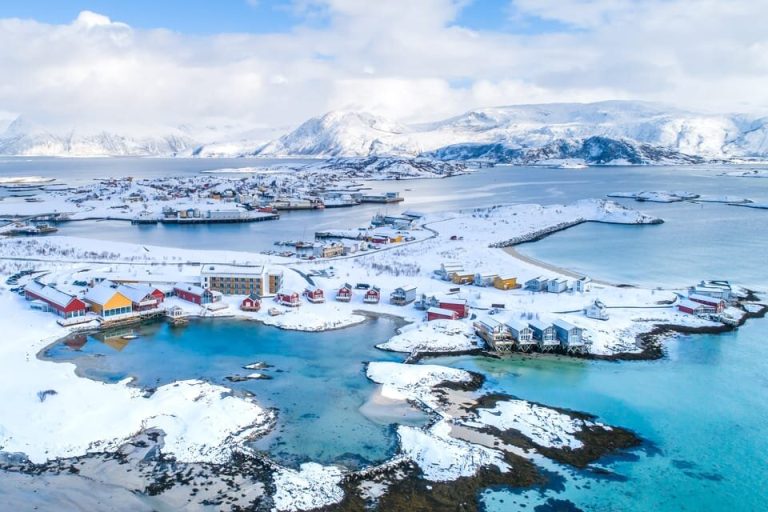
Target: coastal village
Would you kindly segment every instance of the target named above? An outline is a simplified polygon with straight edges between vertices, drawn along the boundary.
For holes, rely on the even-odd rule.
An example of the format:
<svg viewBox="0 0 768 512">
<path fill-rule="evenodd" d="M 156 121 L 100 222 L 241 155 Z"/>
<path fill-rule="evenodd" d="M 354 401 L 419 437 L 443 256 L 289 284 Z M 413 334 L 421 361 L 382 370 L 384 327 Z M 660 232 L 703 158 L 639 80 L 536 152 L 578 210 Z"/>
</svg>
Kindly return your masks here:
<svg viewBox="0 0 768 512">
<path fill-rule="evenodd" d="M 512 468 L 535 467 L 544 456 L 579 468 L 606 453 L 640 443 L 630 432 L 564 411 L 504 396 L 489 398 L 480 390 L 476 374 L 427 363 L 432 355 L 482 353 L 491 357 L 571 357 L 605 359 L 646 359 L 662 357 L 664 339 L 676 332 L 723 332 L 767 311 L 762 299 L 734 282 L 705 280 L 686 287 L 648 288 L 604 281 L 520 256 L 513 247 L 588 221 L 651 226 L 662 220 L 606 199 L 590 199 L 562 205 L 508 205 L 432 214 L 398 207 L 400 196 L 386 193 L 374 199 L 390 205 L 390 213 L 378 213 L 359 226 L 314 232 L 314 240 L 273 241 L 285 250 L 250 252 L 170 248 L 57 236 L 5 237 L 0 245 L 6 276 L 0 302 L 17 323 L 7 327 L 17 342 L 4 348 L 0 369 L 13 377 L 18 391 L 3 398 L 22 414 L 4 420 L 0 443 L 7 450 L 26 453 L 31 463 L 120 449 L 149 427 L 164 431 L 162 453 L 182 464 L 230 464 L 233 452 L 261 460 L 247 442 L 275 430 L 280 412 L 262 408 L 256 396 L 232 394 L 231 389 L 200 380 L 178 381 L 147 393 L 125 381 L 109 385 L 78 377 L 68 366 L 41 360 L 35 355 L 68 335 L 104 332 L 104 343 L 117 352 L 141 340 L 144 322 L 165 322 L 180 336 L 199 319 L 254 321 L 288 330 L 325 331 L 360 324 L 376 316 L 397 317 L 404 324 L 377 348 L 402 354 L 403 362 L 369 361 L 364 376 L 381 386 L 376 400 L 409 404 L 436 418 L 423 427 L 397 426 L 398 449 L 394 458 L 356 473 L 338 467 L 308 462 L 292 469 L 269 461 L 268 477 L 276 488 L 270 498 L 276 510 L 310 510 L 340 502 L 352 494 L 371 502 L 385 502 L 403 481 L 399 465 L 413 464 L 430 488 L 481 475 L 490 467 L 499 472 L 497 483 L 531 484 Z M 120 179 L 82 188 L 79 217 L 116 210 L 125 221 L 150 222 L 153 215 L 179 222 L 235 222 L 229 215 L 280 215 L 263 191 L 244 204 L 244 192 L 221 184 L 192 193 L 207 177 L 189 178 L 183 197 L 129 201 L 127 208 L 110 208 L 146 186 Z M 244 365 L 248 374 L 227 376 L 229 382 L 265 379 L 262 361 Z M 62 201 L 61 211 L 75 203 L 58 193 L 24 206 L 50 212 L 48 201 Z M 59 417 L 89 412 L 88 427 L 62 427 Z M 95 189 L 121 191 L 113 196 L 91 196 Z M 360 479 L 359 487 L 344 487 L 351 475 Z M 356 201 L 357 197 L 349 184 L 343 193 Z M 440 386 L 447 382 L 455 388 L 448 394 Z M 509 444 L 508 432 L 522 433 Z"/>
<path fill-rule="evenodd" d="M 470 247 L 479 243 L 501 247 L 516 244 L 521 230 L 537 222 L 536 229 L 522 235 L 524 239 L 587 220 L 632 223 L 657 223 L 655 219 L 608 201 L 583 201 L 571 206 L 528 209 L 519 206 L 476 210 L 468 214 L 431 217 L 407 209 L 400 215 L 376 215 L 367 226 L 357 229 L 316 232 L 316 242 L 294 242 L 295 252 L 258 256 L 259 263 L 196 263 L 170 269 L 163 265 L 143 277 L 132 265 L 111 265 L 106 268 L 73 269 L 54 272 L 44 270 L 13 276 L 7 281 L 12 290 L 27 299 L 30 308 L 56 315 L 58 325 L 82 329 L 107 328 L 162 318 L 178 326 L 197 316 L 234 316 L 257 319 L 272 325 L 307 330 L 320 330 L 363 321 L 362 312 L 400 316 L 413 323 L 436 323 L 432 330 L 437 348 L 444 342 L 446 326 L 465 323 L 470 334 L 461 338 L 460 351 L 533 352 L 604 356 L 644 351 L 640 336 L 658 324 L 683 324 L 701 328 L 738 325 L 750 311 L 741 305 L 748 293 L 725 282 L 705 282 L 678 290 L 646 290 L 593 281 L 588 275 L 563 274 L 525 263 L 496 248 L 480 261 Z M 408 352 L 441 352 L 428 346 L 406 347 Z M 378 263 L 382 256 L 396 256 L 387 267 Z M 570 223 L 558 219 L 581 213 Z"/>
</svg>

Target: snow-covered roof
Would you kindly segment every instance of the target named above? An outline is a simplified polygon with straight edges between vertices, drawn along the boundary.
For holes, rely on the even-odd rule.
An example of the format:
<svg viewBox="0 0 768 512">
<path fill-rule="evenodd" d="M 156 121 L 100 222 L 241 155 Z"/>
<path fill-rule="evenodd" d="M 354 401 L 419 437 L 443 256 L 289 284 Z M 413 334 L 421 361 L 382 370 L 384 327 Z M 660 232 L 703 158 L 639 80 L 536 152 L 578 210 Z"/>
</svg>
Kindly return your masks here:
<svg viewBox="0 0 768 512">
<path fill-rule="evenodd" d="M 444 304 L 452 304 L 465 306 L 467 304 L 467 300 L 465 299 L 453 298 L 448 298 L 444 299 L 439 299 L 439 303 Z"/>
<path fill-rule="evenodd" d="M 120 292 L 111 286 L 112 283 L 108 281 L 103 281 L 103 282 L 87 291 L 84 297 L 87 301 L 95 304 L 104 305 L 116 295 Z M 120 293 L 121 295 L 125 296 L 124 294 Z"/>
<path fill-rule="evenodd" d="M 427 311 L 427 313 L 429 313 L 447 316 L 451 317 L 456 314 L 456 312 L 452 310 L 440 308 L 438 307 L 430 307 Z"/>
<path fill-rule="evenodd" d="M 701 303 L 686 299 L 682 299 L 678 304 L 678 307 L 684 307 L 693 310 L 704 307 L 708 306 L 706 305 Z"/>
<path fill-rule="evenodd" d="M 702 302 L 710 304 L 719 303 L 722 299 L 706 295 L 693 293 L 688 295 L 688 299 L 693 301 Z"/>
<path fill-rule="evenodd" d="M 59 290 L 51 286 L 43 285 L 35 281 L 33 281 L 26 285 L 24 289 L 50 302 L 63 308 L 67 306 L 75 297 Z"/>
<path fill-rule="evenodd" d="M 148 286 L 139 284 L 131 285 L 124 285 L 126 284 L 118 286 L 117 291 L 121 293 L 135 303 L 140 302 L 153 292 L 153 288 Z"/>
<path fill-rule="evenodd" d="M 417 287 L 412 285 L 405 285 L 395 289 L 396 293 L 398 291 L 407 292 L 416 290 Z"/>
<path fill-rule="evenodd" d="M 173 288 L 189 292 L 196 295 L 201 296 L 206 290 L 202 287 L 194 284 L 179 282 Z"/>
<path fill-rule="evenodd" d="M 519 332 L 529 327 L 528 323 L 524 321 L 516 319 L 512 319 L 505 322 L 506 326 L 514 330 Z"/>
<path fill-rule="evenodd" d="M 556 327 L 569 331 L 575 329 L 580 329 L 580 328 L 564 320 L 560 319 L 557 320 L 552 323 Z"/>
<path fill-rule="evenodd" d="M 539 320 L 532 320 L 528 322 L 528 325 L 538 330 L 542 331 L 550 327 L 552 327 L 552 323 L 547 323 L 543 321 Z"/>
<path fill-rule="evenodd" d="M 487 317 L 483 317 L 478 320 L 479 323 L 485 327 L 492 330 L 497 329 L 504 326 L 501 322 L 493 318 Z"/>
<path fill-rule="evenodd" d="M 205 276 L 224 275 L 255 276 L 259 276 L 263 275 L 265 270 L 263 266 L 242 266 L 232 265 L 210 264 L 204 264 L 201 268 L 201 275 Z"/>
</svg>

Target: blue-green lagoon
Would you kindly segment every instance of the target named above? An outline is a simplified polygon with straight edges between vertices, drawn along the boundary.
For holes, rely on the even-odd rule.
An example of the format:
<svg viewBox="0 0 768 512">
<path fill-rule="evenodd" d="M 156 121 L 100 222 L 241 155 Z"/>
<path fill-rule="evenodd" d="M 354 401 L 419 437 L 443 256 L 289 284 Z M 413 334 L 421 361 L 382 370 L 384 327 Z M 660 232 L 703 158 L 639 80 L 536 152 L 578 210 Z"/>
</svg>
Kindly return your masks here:
<svg viewBox="0 0 768 512">
<path fill-rule="evenodd" d="M 183 379 L 202 379 L 253 394 L 261 405 L 278 409 L 277 427 L 267 436 L 257 441 L 254 446 L 281 462 L 293 466 L 306 461 L 341 464 L 353 469 L 386 459 L 396 451 L 396 436 L 390 423 L 423 424 L 428 418 L 418 410 L 404 407 L 367 416 L 360 411 L 378 387 L 366 378 L 364 363 L 371 360 L 402 361 L 403 355 L 377 350 L 374 345 L 387 340 L 399 324 L 391 318 L 372 318 L 363 324 L 327 332 L 303 332 L 284 330 L 251 321 L 224 319 L 195 320 L 185 327 L 172 327 L 165 323 L 151 323 L 129 330 L 123 329 L 90 335 L 75 335 L 50 347 L 44 355 L 55 360 L 75 362 L 81 375 L 101 381 L 114 382 L 130 377 L 135 377 L 134 385 L 150 388 Z M 229 381 L 227 377 L 247 375 L 255 371 L 270 376 L 268 380 Z M 265 369 L 247 370 L 242 367 L 259 361 L 272 366 Z M 122 337 L 129 331 L 137 333 L 139 338 L 128 341 Z"/>
</svg>

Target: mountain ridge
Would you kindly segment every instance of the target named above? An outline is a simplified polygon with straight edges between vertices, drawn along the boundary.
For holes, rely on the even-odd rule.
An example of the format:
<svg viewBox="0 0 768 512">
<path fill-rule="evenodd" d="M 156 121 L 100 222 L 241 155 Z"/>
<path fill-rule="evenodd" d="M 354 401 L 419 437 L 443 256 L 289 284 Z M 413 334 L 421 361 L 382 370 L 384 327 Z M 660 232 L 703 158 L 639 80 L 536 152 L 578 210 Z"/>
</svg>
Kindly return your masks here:
<svg viewBox="0 0 768 512">
<path fill-rule="evenodd" d="M 474 109 L 459 115 L 427 123 L 405 124 L 366 112 L 347 110 L 332 111 L 309 119 L 275 139 L 265 131 L 261 138 L 253 133 L 237 135 L 231 131 L 210 129 L 197 132 L 188 127 L 170 128 L 150 136 L 132 136 L 104 130 L 65 130 L 57 132 L 25 123 L 22 117 L 12 122 L 0 136 L 0 154 L 31 156 L 136 156 L 261 157 L 364 158 L 373 156 L 407 158 L 423 157 L 440 159 L 481 160 L 492 163 L 541 163 L 569 159 L 595 164 L 617 162 L 635 164 L 673 163 L 696 163 L 715 160 L 768 157 L 768 118 L 743 114 L 703 114 L 648 102 L 612 100 L 594 103 L 562 103 L 515 105 Z"/>
</svg>

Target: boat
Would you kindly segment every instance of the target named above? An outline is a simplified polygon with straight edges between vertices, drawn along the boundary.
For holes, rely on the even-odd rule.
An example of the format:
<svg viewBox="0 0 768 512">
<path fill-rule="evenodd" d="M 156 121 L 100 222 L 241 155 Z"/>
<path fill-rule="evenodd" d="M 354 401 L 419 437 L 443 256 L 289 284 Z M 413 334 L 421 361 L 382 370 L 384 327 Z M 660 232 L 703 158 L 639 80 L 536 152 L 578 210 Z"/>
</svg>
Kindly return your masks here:
<svg viewBox="0 0 768 512">
<path fill-rule="evenodd" d="M 269 315 L 272 316 L 278 316 L 282 314 L 282 311 L 276 308 L 270 308 L 268 311 Z"/>
<path fill-rule="evenodd" d="M 126 334 L 128 335 L 123 335 L 121 338 L 124 340 L 131 340 L 135 339 L 139 337 L 139 335 L 133 334 Z"/>
</svg>

